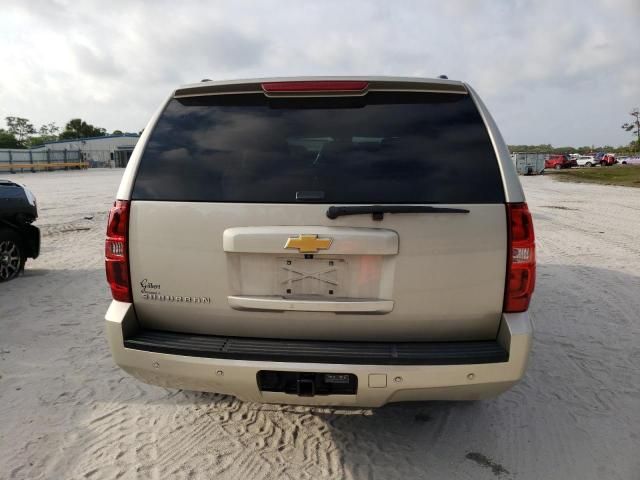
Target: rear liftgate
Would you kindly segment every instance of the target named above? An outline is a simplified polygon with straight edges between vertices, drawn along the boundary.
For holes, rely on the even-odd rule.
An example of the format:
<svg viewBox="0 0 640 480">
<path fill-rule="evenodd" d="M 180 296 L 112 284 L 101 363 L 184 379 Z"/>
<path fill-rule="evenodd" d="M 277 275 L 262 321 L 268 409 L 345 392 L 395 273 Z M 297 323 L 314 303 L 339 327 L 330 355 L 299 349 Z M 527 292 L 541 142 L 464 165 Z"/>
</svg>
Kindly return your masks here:
<svg viewBox="0 0 640 480">
<path fill-rule="evenodd" d="M 155 127 L 140 164 L 131 199 L 131 221 L 128 245 L 110 252 L 117 267 L 130 258 L 130 292 L 141 327 L 146 330 L 229 338 L 350 342 L 421 342 L 450 342 L 494 340 L 502 317 L 507 249 L 505 198 L 496 156 L 479 113 L 464 88 L 443 92 L 452 85 L 398 82 L 388 85 L 360 80 L 267 83 L 252 85 L 250 92 L 234 94 L 179 95 L 170 101 Z M 242 122 L 237 135 L 229 135 L 228 126 Z M 126 268 L 118 270 L 125 281 Z"/>
</svg>

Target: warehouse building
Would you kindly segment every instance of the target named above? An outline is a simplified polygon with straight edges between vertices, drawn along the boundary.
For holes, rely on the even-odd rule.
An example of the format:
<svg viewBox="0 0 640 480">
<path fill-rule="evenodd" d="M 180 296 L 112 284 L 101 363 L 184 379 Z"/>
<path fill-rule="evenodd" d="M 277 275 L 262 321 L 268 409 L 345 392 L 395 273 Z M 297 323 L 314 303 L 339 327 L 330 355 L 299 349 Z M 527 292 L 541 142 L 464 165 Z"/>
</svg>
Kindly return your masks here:
<svg viewBox="0 0 640 480">
<path fill-rule="evenodd" d="M 80 151 L 82 160 L 89 163 L 89 167 L 125 167 L 139 138 L 138 134 L 124 133 L 126 134 L 107 135 L 105 136 L 63 140 L 46 143 L 31 150 L 40 151 L 46 150 L 53 151 Z"/>
</svg>

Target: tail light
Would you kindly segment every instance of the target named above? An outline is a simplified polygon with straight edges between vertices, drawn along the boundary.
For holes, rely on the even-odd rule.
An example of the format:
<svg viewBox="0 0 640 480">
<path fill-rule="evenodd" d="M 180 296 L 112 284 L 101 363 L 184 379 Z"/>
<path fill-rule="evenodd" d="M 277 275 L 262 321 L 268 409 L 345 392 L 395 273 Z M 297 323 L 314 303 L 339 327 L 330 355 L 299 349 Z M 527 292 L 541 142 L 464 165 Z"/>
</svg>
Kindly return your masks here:
<svg viewBox="0 0 640 480">
<path fill-rule="evenodd" d="M 121 200 L 116 200 L 109 213 L 107 228 L 107 234 L 105 244 L 105 264 L 107 280 L 111 289 L 113 299 L 124 302 L 132 302 L 128 256 L 128 230 L 130 205 L 129 201 Z"/>
<path fill-rule="evenodd" d="M 536 276 L 535 239 L 532 218 L 526 203 L 506 204 L 508 231 L 508 246 L 507 273 L 503 311 L 510 313 L 522 312 L 527 310 L 534 290 Z"/>
<path fill-rule="evenodd" d="M 368 86 L 368 81 L 338 80 L 332 81 L 297 81 L 275 82 L 266 82 L 261 84 L 263 91 L 267 93 L 291 93 L 314 92 L 324 92 L 328 93 L 345 92 L 363 92 Z"/>
</svg>

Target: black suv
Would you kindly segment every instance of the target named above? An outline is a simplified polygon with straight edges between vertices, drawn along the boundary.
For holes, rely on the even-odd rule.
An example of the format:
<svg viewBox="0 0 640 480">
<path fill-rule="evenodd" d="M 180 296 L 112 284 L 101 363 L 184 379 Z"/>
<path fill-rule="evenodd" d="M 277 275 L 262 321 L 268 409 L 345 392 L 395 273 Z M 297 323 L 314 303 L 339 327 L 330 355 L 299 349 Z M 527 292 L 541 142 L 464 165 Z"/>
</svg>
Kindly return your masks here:
<svg viewBox="0 0 640 480">
<path fill-rule="evenodd" d="M 26 188 L 14 182 L 0 179 L 0 282 L 13 279 L 23 270 L 27 258 L 38 258 L 40 247 L 40 230 L 31 224 L 37 219 L 37 208 L 35 196 Z"/>
</svg>

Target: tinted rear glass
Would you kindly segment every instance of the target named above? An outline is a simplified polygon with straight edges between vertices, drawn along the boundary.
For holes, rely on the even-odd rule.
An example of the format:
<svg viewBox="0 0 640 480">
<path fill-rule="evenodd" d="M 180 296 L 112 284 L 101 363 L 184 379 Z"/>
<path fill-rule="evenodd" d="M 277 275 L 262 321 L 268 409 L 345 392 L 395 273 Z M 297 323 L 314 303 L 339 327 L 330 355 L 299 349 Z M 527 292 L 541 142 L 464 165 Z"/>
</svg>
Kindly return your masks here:
<svg viewBox="0 0 640 480">
<path fill-rule="evenodd" d="M 293 99 L 271 99 L 261 94 L 196 97 L 170 101 L 151 135 L 141 161 L 132 196 L 134 200 L 285 203 L 308 201 L 331 203 L 497 203 L 505 201 L 498 164 L 484 124 L 471 98 L 458 94 L 370 92 L 365 97 Z"/>
</svg>

